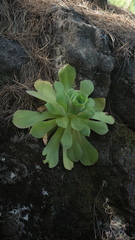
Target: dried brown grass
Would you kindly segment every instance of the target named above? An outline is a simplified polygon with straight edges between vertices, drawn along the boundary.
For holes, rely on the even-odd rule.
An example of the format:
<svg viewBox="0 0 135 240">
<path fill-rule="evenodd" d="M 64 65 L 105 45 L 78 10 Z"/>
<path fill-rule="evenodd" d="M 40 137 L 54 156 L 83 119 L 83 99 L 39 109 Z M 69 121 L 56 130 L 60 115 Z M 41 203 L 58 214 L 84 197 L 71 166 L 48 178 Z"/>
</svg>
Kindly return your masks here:
<svg viewBox="0 0 135 240">
<path fill-rule="evenodd" d="M 80 13 L 92 24 L 97 26 L 105 31 L 110 37 L 114 54 L 119 58 L 129 57 L 134 55 L 135 29 L 135 20 L 134 15 L 116 8 L 109 7 L 108 11 L 103 11 L 89 2 L 84 0 L 16 0 L 10 1 L 6 0 L 2 0 L 0 4 L 0 35 L 17 41 L 26 51 L 30 60 L 27 64 L 23 66 L 19 78 L 14 73 L 12 85 L 9 81 L 6 86 L 1 86 L 0 96 L 1 106 L 0 112 L 3 119 L 4 116 L 4 122 L 11 120 L 14 111 L 19 108 L 32 108 L 32 101 L 30 97 L 25 94 L 25 89 L 28 89 L 32 87 L 35 80 L 41 78 L 50 81 L 54 80 L 55 76 L 55 72 L 53 64 L 54 62 L 52 58 L 54 45 L 53 27 L 55 20 L 55 12 L 59 7 L 63 7 L 69 9 L 73 8 Z"/>
</svg>

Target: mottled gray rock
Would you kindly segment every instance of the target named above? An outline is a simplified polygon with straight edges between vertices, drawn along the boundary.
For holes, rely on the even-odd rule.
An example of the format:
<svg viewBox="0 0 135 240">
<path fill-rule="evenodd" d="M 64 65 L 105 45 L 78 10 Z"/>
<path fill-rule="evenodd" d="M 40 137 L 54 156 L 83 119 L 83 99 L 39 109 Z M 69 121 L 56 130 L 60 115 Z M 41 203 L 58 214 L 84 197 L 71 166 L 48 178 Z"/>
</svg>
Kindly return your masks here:
<svg viewBox="0 0 135 240">
<path fill-rule="evenodd" d="M 56 69 L 59 69 L 64 63 L 68 63 L 75 67 L 77 71 L 78 75 L 76 80 L 77 84 L 83 79 L 91 79 L 94 83 L 96 89 L 95 96 L 107 97 L 110 87 L 110 74 L 114 67 L 114 58 L 112 57 L 108 42 L 108 38 L 104 31 L 87 22 L 80 14 L 74 11 L 69 11 L 58 9 L 57 13 L 55 17 L 55 30 L 54 28 L 55 36 L 55 53 L 54 53 L 56 61 L 55 60 Z"/>
<path fill-rule="evenodd" d="M 20 70 L 21 67 L 24 62 L 25 64 L 28 60 L 28 56 L 26 52 L 21 46 L 18 42 L 15 41 L 4 37 L 0 37 L 0 73 L 7 72 L 13 72 L 15 70 Z"/>
</svg>

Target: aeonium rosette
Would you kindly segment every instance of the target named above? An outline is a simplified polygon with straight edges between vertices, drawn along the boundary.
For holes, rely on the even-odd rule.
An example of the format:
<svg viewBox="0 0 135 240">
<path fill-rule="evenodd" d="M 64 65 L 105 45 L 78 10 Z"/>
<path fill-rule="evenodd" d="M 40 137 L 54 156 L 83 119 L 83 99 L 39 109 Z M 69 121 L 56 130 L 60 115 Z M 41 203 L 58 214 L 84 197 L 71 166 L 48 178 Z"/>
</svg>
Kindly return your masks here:
<svg viewBox="0 0 135 240">
<path fill-rule="evenodd" d="M 60 81 L 55 81 L 53 86 L 50 82 L 39 79 L 34 84 L 36 91 L 27 91 L 27 93 L 45 102 L 45 111 L 41 112 L 24 110 L 17 110 L 13 116 L 13 124 L 19 128 L 30 128 L 30 133 L 37 138 L 43 138 L 47 135 L 50 140 L 49 141 L 43 150 L 42 155 L 46 157 L 43 163 L 48 163 L 50 168 L 54 167 L 58 164 L 59 158 L 59 147 L 62 146 L 63 154 L 63 164 L 66 169 L 70 170 L 74 167 L 74 162 L 81 161 L 81 163 L 87 166 L 94 164 L 98 158 L 98 152 L 91 144 L 86 137 L 90 135 L 91 130 L 92 130 L 101 135 L 108 133 L 108 128 L 107 124 L 114 124 L 114 118 L 103 111 L 105 107 L 105 98 L 93 98 L 89 97 L 94 89 L 93 83 L 89 80 L 85 80 L 81 81 L 79 90 L 73 89 L 73 84 L 76 77 L 76 72 L 74 68 L 67 63 L 63 68 L 60 69 L 58 75 Z"/>
</svg>

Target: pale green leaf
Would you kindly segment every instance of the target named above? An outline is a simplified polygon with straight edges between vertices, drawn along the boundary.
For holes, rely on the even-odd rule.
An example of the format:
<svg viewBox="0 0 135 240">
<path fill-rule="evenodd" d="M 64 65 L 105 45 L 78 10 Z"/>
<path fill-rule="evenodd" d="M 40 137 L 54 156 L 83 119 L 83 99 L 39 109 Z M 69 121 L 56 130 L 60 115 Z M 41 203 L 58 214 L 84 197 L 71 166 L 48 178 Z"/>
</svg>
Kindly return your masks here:
<svg viewBox="0 0 135 240">
<path fill-rule="evenodd" d="M 54 104 L 56 101 L 56 95 L 51 83 L 48 81 L 44 81 L 40 79 L 36 81 L 35 80 L 34 86 L 37 91 L 42 95 L 44 96 L 46 102 L 48 102 Z"/>
<path fill-rule="evenodd" d="M 54 115 L 49 113 L 48 111 L 47 111 L 40 113 L 36 111 L 22 110 L 18 110 L 14 113 L 13 117 L 13 121 L 12 119 L 14 125 L 19 128 L 25 129 L 26 128 L 33 126 L 36 122 L 48 119 L 54 118 Z"/>
<path fill-rule="evenodd" d="M 62 93 L 64 93 L 64 87 L 62 83 L 57 81 L 55 81 L 54 86 L 54 88 L 57 94 Z"/>
<path fill-rule="evenodd" d="M 81 163 L 86 166 L 89 166 L 94 164 L 98 159 L 98 153 L 97 151 L 86 138 L 80 135 L 79 138 L 79 142 L 83 152 L 82 156 L 80 158 Z M 79 136 L 79 133 L 78 134 Z"/>
<path fill-rule="evenodd" d="M 59 127 L 66 128 L 67 128 L 69 120 L 69 118 L 67 117 L 60 117 L 56 119 L 56 121 Z"/>
<path fill-rule="evenodd" d="M 67 150 L 63 149 L 63 164 L 65 168 L 65 169 L 70 170 L 74 167 L 74 165 L 73 161 L 70 160 L 67 155 Z"/>
<path fill-rule="evenodd" d="M 53 168 L 54 167 L 58 164 L 59 158 L 59 152 L 60 140 L 62 136 L 64 130 L 62 128 L 58 128 L 54 134 L 51 138 L 49 142 L 45 148 L 44 149 L 42 153 L 43 156 L 46 156 L 46 158 L 43 162 L 43 163 L 47 163 L 49 164 L 49 168 Z"/>
<path fill-rule="evenodd" d="M 94 99 L 92 98 L 88 98 L 88 106 L 90 107 L 94 107 L 95 103 Z"/>
<path fill-rule="evenodd" d="M 63 84 L 65 92 L 67 92 L 71 87 L 72 89 L 73 83 L 74 81 L 76 76 L 76 72 L 75 68 L 71 66 L 68 64 L 67 64 L 59 70 L 58 74 L 60 82 Z"/>
<path fill-rule="evenodd" d="M 108 128 L 106 123 L 102 122 L 95 121 L 89 120 L 84 120 L 88 127 L 92 130 L 101 135 L 103 135 L 107 133 L 108 132 Z"/>
<path fill-rule="evenodd" d="M 46 101 L 46 97 L 43 95 L 35 91 L 26 91 L 28 94 L 39 99 L 44 101 L 45 103 Z"/>
<path fill-rule="evenodd" d="M 67 113 L 67 116 L 72 119 L 72 118 L 76 118 L 76 115 L 75 115 L 71 113 Z"/>
<path fill-rule="evenodd" d="M 45 105 L 47 109 L 51 114 L 60 115 L 61 115 L 61 111 L 59 110 L 59 106 L 56 102 L 56 104 L 52 104 L 48 102 L 48 103 L 45 104 Z"/>
<path fill-rule="evenodd" d="M 103 111 L 105 107 L 106 99 L 104 98 L 94 98 L 95 103 L 94 107 L 93 107 L 96 112 L 100 112 L 101 111 L 102 112 Z"/>
<path fill-rule="evenodd" d="M 60 115 L 65 116 L 67 116 L 67 113 L 62 106 L 59 105 L 59 107 Z"/>
<path fill-rule="evenodd" d="M 83 80 L 82 82 L 81 80 L 80 87 L 80 91 L 85 93 L 89 96 L 93 91 L 94 90 L 94 86 L 92 82 L 90 81 L 92 80 Z"/>
<path fill-rule="evenodd" d="M 65 95 L 61 93 L 57 93 L 59 94 L 56 94 L 56 100 L 59 105 L 61 105 L 64 110 L 67 111 L 67 104 Z"/>
<path fill-rule="evenodd" d="M 61 139 L 61 142 L 64 149 L 67 149 L 71 147 L 72 145 L 72 133 L 71 129 L 72 131 L 70 123 L 70 121 L 67 127 L 64 131 L 63 135 Z"/>
<path fill-rule="evenodd" d="M 82 122 L 80 118 L 72 118 L 71 121 L 71 127 L 76 130 L 79 131 L 83 129 L 84 128 L 83 121 Z"/>
<path fill-rule="evenodd" d="M 70 159 L 75 162 L 79 161 L 79 160 L 81 157 L 83 153 L 77 137 L 77 134 L 75 130 L 73 130 L 73 136 L 72 134 L 73 139 L 73 143 L 71 147 L 67 150 L 67 154 L 69 158 Z"/>
<path fill-rule="evenodd" d="M 56 125 L 56 120 L 54 119 L 52 120 L 44 121 L 40 121 L 34 124 L 30 131 L 30 132 L 33 136 L 37 138 L 41 138 L 47 133 L 54 128 L 57 124 Z"/>
<path fill-rule="evenodd" d="M 78 113 L 76 116 L 80 118 L 89 119 L 93 117 L 95 113 L 94 109 L 91 107 L 88 108 L 83 111 Z M 82 120 L 83 122 L 83 119 Z"/>
<path fill-rule="evenodd" d="M 114 118 L 112 116 L 108 115 L 104 112 L 96 112 L 94 116 L 93 115 L 92 119 L 99 120 L 106 123 L 111 124 L 115 123 L 114 122 Z"/>
<path fill-rule="evenodd" d="M 86 125 L 84 125 L 84 127 L 80 132 L 81 135 L 85 136 L 89 136 L 90 134 L 90 128 Z"/>
</svg>

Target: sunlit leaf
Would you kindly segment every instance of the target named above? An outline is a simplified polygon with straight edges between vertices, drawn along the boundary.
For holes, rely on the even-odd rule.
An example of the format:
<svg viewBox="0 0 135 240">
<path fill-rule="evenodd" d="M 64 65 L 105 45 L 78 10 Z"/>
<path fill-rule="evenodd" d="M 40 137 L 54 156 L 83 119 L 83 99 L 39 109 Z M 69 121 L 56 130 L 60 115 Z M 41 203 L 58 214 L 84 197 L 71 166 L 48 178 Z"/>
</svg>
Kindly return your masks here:
<svg viewBox="0 0 135 240">
<path fill-rule="evenodd" d="M 108 128 L 106 123 L 102 122 L 95 121 L 89 120 L 85 120 L 85 122 L 90 129 L 101 135 L 103 135 L 107 133 L 108 132 Z"/>
<path fill-rule="evenodd" d="M 56 122 L 56 120 L 54 119 L 52 120 L 44 121 L 40 121 L 34 124 L 30 131 L 30 132 L 33 136 L 37 138 L 41 138 L 52 129 L 57 125 Z"/>
<path fill-rule="evenodd" d="M 42 95 L 43 95 L 46 100 L 44 101 L 52 103 L 53 105 L 56 101 L 56 95 L 51 83 L 48 81 L 44 81 L 40 79 L 38 80 L 34 83 L 34 85 L 35 89 Z"/>
<path fill-rule="evenodd" d="M 74 165 L 73 161 L 70 160 L 67 155 L 67 150 L 63 149 L 63 164 L 65 168 L 65 169 L 70 170 L 74 167 Z"/>
<path fill-rule="evenodd" d="M 62 106 L 59 105 L 59 107 L 60 115 L 65 116 L 67 116 L 67 113 Z"/>
<path fill-rule="evenodd" d="M 82 120 L 81 122 L 80 118 L 72 118 L 71 121 L 71 127 L 76 130 L 78 131 L 82 130 L 84 126 Z"/>
<path fill-rule="evenodd" d="M 80 118 L 89 119 L 93 117 L 95 113 L 94 109 L 91 107 L 89 108 L 87 108 L 87 109 L 83 111 L 78 113 L 76 116 Z M 82 120 L 83 122 L 83 119 Z"/>
<path fill-rule="evenodd" d="M 70 122 L 69 123 L 67 127 L 64 131 L 63 135 L 61 139 L 61 142 L 64 149 L 67 149 L 71 147 L 72 145 L 72 134 Z"/>
<path fill-rule="evenodd" d="M 39 99 L 44 101 L 45 103 L 46 101 L 46 97 L 45 97 L 41 94 L 35 91 L 26 91 L 28 94 Z"/>
<path fill-rule="evenodd" d="M 63 132 L 63 129 L 62 128 L 58 128 L 54 134 L 51 138 L 47 145 L 44 149 L 42 153 L 43 156 L 46 156 L 46 158 L 43 162 L 43 163 L 47 163 L 49 164 L 49 168 L 53 168 L 54 167 L 58 164 L 59 158 L 59 152 L 60 140 L 62 136 Z"/>
<path fill-rule="evenodd" d="M 69 118 L 67 117 L 60 117 L 56 119 L 56 121 L 59 127 L 66 128 L 67 128 L 69 120 Z"/>
<path fill-rule="evenodd" d="M 92 118 L 96 120 L 100 120 L 101 121 L 109 124 L 113 124 L 114 122 L 114 118 L 112 116 L 108 115 L 104 112 L 96 112 L 94 116 Z"/>
<path fill-rule="evenodd" d="M 48 119 L 54 118 L 54 115 L 49 113 L 48 111 L 47 111 L 40 113 L 36 111 L 22 110 L 18 110 L 14 113 L 13 117 L 13 121 L 12 119 L 14 125 L 19 128 L 23 128 L 21 129 L 27 128 L 33 126 L 36 122 Z"/>
<path fill-rule="evenodd" d="M 67 111 L 67 104 L 65 95 L 61 93 L 57 93 L 59 94 L 56 94 L 56 100 L 58 104 L 62 106 L 65 111 Z"/>
<path fill-rule="evenodd" d="M 92 82 L 89 80 L 83 80 L 82 82 L 81 80 L 80 87 L 80 91 L 85 93 L 89 96 L 93 91 L 94 90 L 94 86 Z"/>
<path fill-rule="evenodd" d="M 80 132 L 81 135 L 85 136 L 89 136 L 90 134 L 90 128 L 86 125 L 84 125 L 84 127 Z"/>
<path fill-rule="evenodd" d="M 70 159 L 75 162 L 79 161 L 79 160 L 81 157 L 83 153 L 82 149 L 79 143 L 76 132 L 74 129 L 73 133 L 72 138 L 73 136 L 73 143 L 71 147 L 67 150 L 67 154 L 69 158 Z"/>
<path fill-rule="evenodd" d="M 76 76 L 76 72 L 75 68 L 71 66 L 68 64 L 65 65 L 65 66 L 60 69 L 58 74 L 60 82 L 63 84 L 65 92 L 67 92 L 71 87 L 72 89 L 72 86 Z"/>
<path fill-rule="evenodd" d="M 94 84 L 89 80 L 85 80 L 80 83 L 80 90 L 75 90 L 73 87 L 74 81 L 76 77 L 76 70 L 68 64 L 60 69 L 58 74 L 60 82 L 55 81 L 53 86 L 50 82 L 39 79 L 34 84 L 36 91 L 27 91 L 27 93 L 45 102 L 44 105 L 39 107 L 35 113 L 35 111 L 21 110 L 16 111 L 13 116 L 13 121 L 14 125 L 20 128 L 26 128 L 31 127 L 30 133 L 35 137 L 43 139 L 44 144 L 47 144 L 42 153 L 47 158 L 42 162 L 48 163 L 50 168 L 54 167 L 58 164 L 59 156 L 59 148 L 61 143 L 63 151 L 63 163 L 65 168 L 69 170 L 73 168 L 74 164 L 73 162 L 81 161 L 81 163 L 87 166 L 94 164 L 98 158 L 98 152 L 85 137 L 90 135 L 91 131 L 92 130 L 101 135 L 102 135 L 108 132 L 108 128 L 107 124 L 113 124 L 114 120 L 112 116 L 109 116 L 103 111 L 105 107 L 105 98 L 95 98 L 87 97 L 94 91 Z M 48 137 L 50 140 L 48 143 Z"/>
<path fill-rule="evenodd" d="M 106 99 L 104 98 L 94 98 L 95 103 L 94 107 L 93 107 L 96 112 L 100 112 L 101 111 L 102 112 L 103 111 L 105 107 Z"/>
<path fill-rule="evenodd" d="M 63 93 L 64 93 L 64 87 L 62 83 L 57 81 L 55 81 L 54 86 L 54 88 L 56 92 L 56 94 Z"/>
<path fill-rule="evenodd" d="M 90 107 L 94 107 L 95 103 L 94 99 L 92 98 L 88 98 L 88 103 L 86 104 Z"/>
<path fill-rule="evenodd" d="M 48 102 L 48 103 L 45 104 L 46 107 L 49 112 L 49 113 L 59 115 L 61 115 L 61 113 L 59 109 L 59 106 L 56 102 L 56 104 L 52 104 Z M 56 117 L 56 116 L 55 115 L 55 117 Z"/>
</svg>

